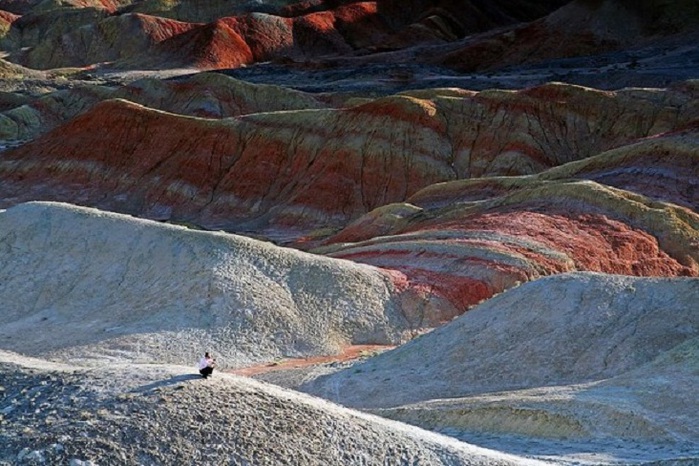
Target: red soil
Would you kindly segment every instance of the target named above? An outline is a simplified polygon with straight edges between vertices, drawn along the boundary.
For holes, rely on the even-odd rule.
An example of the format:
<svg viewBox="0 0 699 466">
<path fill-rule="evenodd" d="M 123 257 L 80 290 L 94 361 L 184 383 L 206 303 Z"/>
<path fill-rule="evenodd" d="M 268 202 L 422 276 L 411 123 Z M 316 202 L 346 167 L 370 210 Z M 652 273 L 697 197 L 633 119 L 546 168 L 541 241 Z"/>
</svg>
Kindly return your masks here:
<svg viewBox="0 0 699 466">
<path fill-rule="evenodd" d="M 339 355 L 310 357 L 311 358 L 286 359 L 280 362 L 269 363 L 261 365 L 251 366 L 239 369 L 228 371 L 233 374 L 245 376 L 253 376 L 259 374 L 270 372 L 294 369 L 335 362 L 343 362 L 358 359 L 369 353 L 380 352 L 394 348 L 394 346 L 380 345 L 354 345 L 346 347 Z"/>
</svg>

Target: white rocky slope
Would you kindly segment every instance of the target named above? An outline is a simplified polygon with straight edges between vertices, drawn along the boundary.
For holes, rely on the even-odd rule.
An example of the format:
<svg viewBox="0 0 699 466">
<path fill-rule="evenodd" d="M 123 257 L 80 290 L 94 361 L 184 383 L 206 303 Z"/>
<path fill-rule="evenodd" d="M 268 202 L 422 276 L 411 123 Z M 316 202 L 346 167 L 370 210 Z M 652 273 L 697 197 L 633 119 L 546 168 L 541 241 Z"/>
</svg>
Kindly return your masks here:
<svg viewBox="0 0 699 466">
<path fill-rule="evenodd" d="M 0 348 L 62 360 L 79 359 L 83 365 L 88 359 L 103 359 L 182 364 L 193 363 L 205 349 L 213 352 L 221 366 L 233 367 L 288 356 L 331 354 L 349 343 L 398 343 L 406 324 L 395 299 L 391 282 L 378 269 L 345 261 L 320 257 L 229 234 L 199 231 L 66 204 L 52 203 L 26 203 L 0 213 Z"/>
<path fill-rule="evenodd" d="M 519 447 L 508 450 L 523 454 L 541 454 L 547 449 L 557 451 L 558 456 L 578 452 L 596 452 L 598 457 L 603 452 L 608 456 L 625 457 L 627 462 L 665 461 L 669 464 L 699 464 L 699 406 L 696 401 L 699 385 L 699 338 L 694 338 L 662 354 L 649 363 L 616 377 L 600 381 L 566 386 L 545 387 L 456 398 L 434 400 L 376 411 L 380 415 L 432 430 L 447 432 L 452 436 L 492 447 L 503 444 L 506 436 L 518 436 L 520 441 Z M 520 440 L 530 438 L 529 446 Z M 538 438 L 538 444 L 530 440 Z"/>
<path fill-rule="evenodd" d="M 349 410 L 313 397 L 232 375 L 215 373 L 213 378 L 206 380 L 191 375 L 188 367 L 157 365 L 125 365 L 88 369 L 72 369 L 0 351 L 0 378 L 2 385 L 0 444 L 0 464 L 88 464 L 111 465 L 137 464 L 246 465 L 397 465 L 402 464 L 443 465 L 536 466 L 544 463 L 477 447 L 443 436 L 382 418 Z"/>
<path fill-rule="evenodd" d="M 567 465 L 698 465 L 699 457 L 699 280 L 624 277 L 589 273 L 575 273 L 533 281 L 496 297 L 447 325 L 398 348 L 341 371 L 328 374 L 328 368 L 287 377 L 279 376 L 281 382 L 305 379 L 300 389 L 355 407 L 367 408 L 376 414 L 449 435 L 483 447 Z M 264 379 L 276 381 L 272 372 Z"/>
<path fill-rule="evenodd" d="M 391 407 L 428 400 L 526 388 L 583 383 L 609 378 L 637 368 L 686 341 L 699 336 L 699 278 L 643 278 L 587 273 L 576 273 L 550 277 L 527 283 L 493 298 L 449 324 L 398 348 L 336 373 L 318 377 L 303 384 L 299 389 L 349 406 L 368 408 Z"/>
</svg>

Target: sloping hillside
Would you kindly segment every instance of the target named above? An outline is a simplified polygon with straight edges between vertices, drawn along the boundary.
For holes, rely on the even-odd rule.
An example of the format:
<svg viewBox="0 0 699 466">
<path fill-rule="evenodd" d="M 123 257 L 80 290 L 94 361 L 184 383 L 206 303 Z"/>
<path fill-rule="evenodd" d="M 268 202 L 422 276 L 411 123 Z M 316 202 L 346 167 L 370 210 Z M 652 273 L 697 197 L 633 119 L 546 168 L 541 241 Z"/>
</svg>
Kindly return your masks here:
<svg viewBox="0 0 699 466">
<path fill-rule="evenodd" d="M 132 361 L 186 363 L 206 349 L 217 353 L 222 367 L 236 367 L 254 362 L 269 362 L 284 356 L 307 356 L 333 353 L 352 343 L 398 343 L 409 324 L 403 317 L 390 279 L 377 269 L 349 262 L 316 256 L 229 234 L 198 231 L 75 206 L 46 203 L 29 203 L 0 212 L 0 338 L 4 348 L 28 354 L 80 360 L 127 359 Z"/>
<path fill-rule="evenodd" d="M 161 112 L 123 100 L 103 101 L 17 150 L 4 152 L 0 164 L 0 206 L 30 200 L 60 200 L 159 219 L 186 221 L 209 227 L 291 237 L 317 236 L 315 229 L 340 228 L 373 209 L 402 200 L 433 183 L 474 177 L 531 174 L 575 160 L 583 159 L 642 138 L 681 128 L 699 117 L 692 85 L 665 91 L 608 93 L 570 85 L 551 84 L 518 92 L 447 90 L 416 91 L 372 100 L 339 109 L 316 109 L 258 113 L 235 119 L 211 120 Z M 26 107 L 6 116 L 7 137 L 22 137 L 30 119 L 41 117 Z M 144 93 L 143 103 L 185 112 L 182 107 L 159 104 Z M 60 105 L 49 106 L 60 112 Z"/>
<path fill-rule="evenodd" d="M 12 353 L 0 352 L 0 376 L 3 382 L 3 399 L 12 403 L 3 412 L 3 427 L 0 431 L 0 461 L 16 464 L 83 464 L 87 463 L 114 464 L 136 463 L 171 464 L 182 462 L 185 458 L 202 465 L 222 464 L 291 465 L 363 464 L 370 465 L 413 463 L 437 465 L 510 466 L 519 465 L 540 466 L 544 463 L 477 447 L 413 427 L 345 409 L 322 400 L 231 375 L 219 374 L 205 381 L 194 375 L 190 367 L 153 365 L 134 366 L 118 365 L 89 370 L 26 359 Z"/>
<path fill-rule="evenodd" d="M 386 407 L 427 400 L 536 387 L 573 384 L 610 378 L 641 367 L 680 344 L 698 336 L 699 318 L 696 307 L 699 297 L 699 279 L 650 279 L 587 273 L 554 276 L 528 283 L 493 298 L 449 324 L 396 349 L 377 356 L 350 369 L 317 379 L 302 386 L 303 390 L 350 406 L 361 407 Z"/>
<path fill-rule="evenodd" d="M 697 382 L 699 339 L 693 338 L 659 355 L 649 363 L 610 379 L 578 385 L 547 387 L 430 401 L 388 409 L 375 411 L 382 415 L 434 430 L 459 429 L 468 432 L 512 433 L 562 439 L 567 438 L 581 439 L 592 438 L 644 439 L 650 443 L 699 442 L 699 426 L 693 412 L 686 409 L 687 403 L 691 404 Z"/>
</svg>

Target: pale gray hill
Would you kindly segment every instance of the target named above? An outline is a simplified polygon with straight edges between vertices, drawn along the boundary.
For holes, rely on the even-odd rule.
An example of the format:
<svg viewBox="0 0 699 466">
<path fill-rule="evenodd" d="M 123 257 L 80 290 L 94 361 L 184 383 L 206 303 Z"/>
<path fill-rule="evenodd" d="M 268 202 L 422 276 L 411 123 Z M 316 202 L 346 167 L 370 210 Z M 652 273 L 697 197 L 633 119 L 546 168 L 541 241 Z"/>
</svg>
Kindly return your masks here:
<svg viewBox="0 0 699 466">
<path fill-rule="evenodd" d="M 699 464 L 699 406 L 697 402 L 697 390 L 699 386 L 699 336 L 661 354 L 651 362 L 619 376 L 600 381 L 566 386 L 546 387 L 457 398 L 433 400 L 377 411 L 381 415 L 425 428 L 444 432 L 466 441 L 478 439 L 479 445 L 504 445 L 508 436 L 516 435 L 520 438 L 538 438 L 539 442 L 521 442 L 517 448 L 508 448 L 507 451 L 522 454 L 542 453 L 546 451 L 569 452 L 597 452 L 598 459 L 602 454 L 621 456 L 629 463 L 656 461 L 661 464 Z"/>
<path fill-rule="evenodd" d="M 353 411 L 310 396 L 229 374 L 216 374 L 208 381 L 192 376 L 187 367 L 163 365 L 116 365 L 74 370 L 0 351 L 0 379 L 2 383 L 2 427 L 0 431 L 0 464 L 25 465 L 43 464 L 98 465 L 147 464 L 152 465 L 349 465 L 421 465 L 536 466 L 544 463 L 473 446 L 457 440 L 383 418 Z"/>
<path fill-rule="evenodd" d="M 348 406 L 368 408 L 391 407 L 428 400 L 536 387 L 575 384 L 609 378 L 640 367 L 685 341 L 699 336 L 699 278 L 643 278 L 587 273 L 575 273 L 549 277 L 524 284 L 491 299 L 447 325 L 395 349 L 339 372 L 320 376 L 301 385 L 300 390 L 324 397 Z"/>
<path fill-rule="evenodd" d="M 221 367 L 237 367 L 255 362 L 268 362 L 284 356 L 300 357 L 333 353 L 352 343 L 398 344 L 407 324 L 400 311 L 391 281 L 376 268 L 281 248 L 268 243 L 224 233 L 199 231 L 61 203 L 26 203 L 0 213 L 0 348 L 62 360 L 74 360 L 83 364 L 93 359 L 100 360 L 193 364 L 205 349 L 213 352 Z"/>
</svg>

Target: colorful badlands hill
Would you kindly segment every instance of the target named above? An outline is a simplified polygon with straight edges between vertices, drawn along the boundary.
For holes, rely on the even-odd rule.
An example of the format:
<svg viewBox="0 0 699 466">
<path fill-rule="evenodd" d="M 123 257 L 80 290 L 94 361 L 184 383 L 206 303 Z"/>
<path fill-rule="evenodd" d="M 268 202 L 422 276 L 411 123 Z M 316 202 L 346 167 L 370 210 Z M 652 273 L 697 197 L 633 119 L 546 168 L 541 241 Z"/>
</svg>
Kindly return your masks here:
<svg viewBox="0 0 699 466">
<path fill-rule="evenodd" d="M 453 89 L 408 92 L 388 97 L 355 101 L 283 90 L 277 87 L 244 84 L 213 73 L 164 84 L 148 79 L 117 90 L 96 87 L 59 92 L 2 114 L 8 134 L 37 138 L 0 158 L 0 198 L 5 206 L 35 199 L 66 201 L 151 218 L 257 235 L 301 248 L 390 269 L 397 287 L 418 291 L 417 309 L 427 308 L 425 324 L 432 326 L 517 283 L 554 273 L 581 270 L 649 276 L 697 276 L 697 126 L 699 111 L 695 82 L 681 83 L 667 90 L 633 89 L 610 92 L 554 83 L 520 91 L 468 91 Z M 43 135 L 38 122 L 56 126 Z"/>
</svg>

